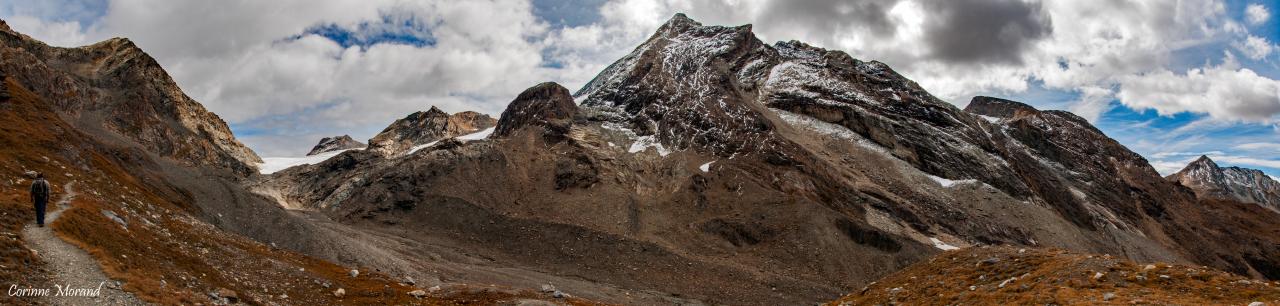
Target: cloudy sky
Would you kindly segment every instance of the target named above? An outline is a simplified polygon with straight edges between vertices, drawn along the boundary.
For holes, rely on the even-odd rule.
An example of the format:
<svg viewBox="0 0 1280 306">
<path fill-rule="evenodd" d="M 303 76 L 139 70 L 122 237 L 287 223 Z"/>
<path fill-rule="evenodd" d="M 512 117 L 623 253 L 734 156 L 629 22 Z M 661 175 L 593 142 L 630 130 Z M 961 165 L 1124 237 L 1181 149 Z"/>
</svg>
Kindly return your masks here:
<svg viewBox="0 0 1280 306">
<path fill-rule="evenodd" d="M 0 16 L 17 30 L 57 46 L 79 46 L 116 36 L 129 37 L 158 60 L 189 94 L 228 121 L 238 136 L 263 156 L 303 155 L 320 137 L 344 134 L 366 140 L 397 117 L 435 105 L 449 112 L 475 110 L 496 115 L 521 90 L 542 81 L 557 81 L 572 89 L 580 87 L 605 66 L 631 50 L 674 13 L 682 12 L 706 24 L 754 24 L 755 33 L 765 41 L 796 40 L 847 52 L 859 59 L 884 61 L 938 96 L 962 106 L 974 95 L 992 95 L 1024 101 L 1043 109 L 1065 109 L 1079 114 L 1148 159 L 1164 174 L 1205 153 L 1222 164 L 1258 168 L 1280 177 L 1280 42 L 1279 0 L 1084 1 L 1072 0 L 682 0 L 480 0 L 466 1 L 418 0 L 286 1 L 122 0 L 44 1 L 0 0 Z"/>
</svg>

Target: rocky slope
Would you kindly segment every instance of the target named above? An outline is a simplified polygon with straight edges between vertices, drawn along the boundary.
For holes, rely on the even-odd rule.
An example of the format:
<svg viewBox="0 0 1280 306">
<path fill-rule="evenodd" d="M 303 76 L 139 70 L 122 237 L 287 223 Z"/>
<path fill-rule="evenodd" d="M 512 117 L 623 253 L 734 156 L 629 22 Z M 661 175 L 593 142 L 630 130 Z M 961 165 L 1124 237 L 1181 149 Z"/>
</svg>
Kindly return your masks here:
<svg viewBox="0 0 1280 306">
<path fill-rule="evenodd" d="M 349 149 L 365 148 L 366 144 L 360 142 L 353 139 L 348 135 L 343 135 L 339 136 L 327 137 L 321 139 L 306 155 L 309 156 L 330 152 Z"/>
<path fill-rule="evenodd" d="M 1229 202 L 1203 202 L 1181 186 L 1166 181 L 1143 159 L 1074 114 L 1039 110 L 1018 102 L 977 96 L 964 111 L 936 98 L 885 65 L 795 42 L 761 43 L 749 27 L 706 26 L 678 14 L 630 54 L 611 65 L 576 94 L 577 108 L 561 86 L 541 83 L 518 96 L 504 113 L 493 136 L 477 141 L 442 141 L 396 159 L 372 152 L 350 151 L 318 164 L 286 170 L 258 182 L 260 191 L 277 195 L 288 206 L 315 210 L 341 223 L 414 241 L 423 247 L 402 251 L 438 259 L 415 263 L 441 279 L 530 286 L 542 279 L 559 279 L 586 296 L 611 301 L 659 301 L 661 292 L 710 303 L 749 304 L 793 304 L 828 300 L 945 249 L 991 244 L 1043 245 L 1150 261 L 1192 262 L 1255 277 L 1280 277 L 1280 242 L 1275 219 L 1256 214 L 1261 208 Z"/>
<path fill-rule="evenodd" d="M 497 121 L 487 115 L 469 111 L 457 113 L 450 115 L 433 106 L 426 112 L 416 112 L 394 122 L 374 137 L 368 141 L 370 151 L 392 156 L 404 153 L 416 146 L 425 145 L 438 140 L 472 133 L 493 127 Z"/>
<path fill-rule="evenodd" d="M 1168 180 L 1177 182 L 1194 190 L 1197 196 L 1203 198 L 1234 201 L 1257 204 L 1280 213 L 1280 182 L 1275 181 L 1260 170 L 1236 167 L 1220 167 L 1207 156 L 1201 156 L 1178 172 L 1166 177 Z"/>
<path fill-rule="evenodd" d="M 87 282 L 106 281 L 149 303 L 172 305 L 241 303 L 271 305 L 410 305 L 534 303 L 549 300 L 581 305 L 590 302 L 561 295 L 502 287 L 416 283 L 402 274 L 392 274 L 368 267 L 372 261 L 386 266 L 389 256 L 370 252 L 343 227 L 311 221 L 306 215 L 284 210 L 268 198 L 250 193 L 240 182 L 250 177 L 257 157 L 234 138 L 219 119 L 182 94 L 155 62 L 123 38 L 79 48 L 54 48 L 12 31 L 0 21 L 0 69 L 8 76 L 0 81 L 13 97 L 0 102 L 0 184 L 0 227 L 4 235 L 0 242 L 0 282 L 53 289 L 46 255 L 31 250 L 31 238 L 16 234 L 33 219 L 27 196 L 29 173 L 44 172 L 54 186 L 54 195 L 69 194 L 71 185 L 78 194 L 50 225 L 54 236 L 88 252 L 95 261 L 75 264 L 99 265 L 111 280 L 76 280 Z M 13 305 L 39 304 L 40 300 L 3 295 L 0 304 Z"/>
<path fill-rule="evenodd" d="M 878 282 L 824 305 L 890 305 L 894 304 L 965 305 L 1256 305 L 1272 305 L 1280 303 L 1280 282 L 1254 280 L 1202 267 L 1163 263 L 1137 263 L 1110 255 L 1082 254 L 1062 250 L 1008 247 L 982 247 L 943 253 L 894 273 Z"/>
<path fill-rule="evenodd" d="M 52 47 L 10 29 L 6 24 L 0 23 L 0 68 L 38 95 L 47 99 L 78 128 L 103 137 L 119 137 L 188 166 L 208 166 L 231 170 L 242 175 L 249 174 L 260 159 L 255 153 L 236 140 L 227 126 L 220 118 L 186 95 L 181 90 L 156 61 L 127 39 L 117 38 L 78 48 L 64 48 Z"/>
</svg>

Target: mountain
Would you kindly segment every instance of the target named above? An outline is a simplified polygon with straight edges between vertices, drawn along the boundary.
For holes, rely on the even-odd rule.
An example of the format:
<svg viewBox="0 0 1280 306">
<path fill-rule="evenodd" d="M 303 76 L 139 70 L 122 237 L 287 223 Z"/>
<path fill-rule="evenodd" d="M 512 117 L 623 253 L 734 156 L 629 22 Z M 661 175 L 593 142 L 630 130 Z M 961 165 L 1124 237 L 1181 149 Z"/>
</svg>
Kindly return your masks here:
<svg viewBox="0 0 1280 306">
<path fill-rule="evenodd" d="M 0 282 L 40 288 L 102 282 L 102 291 L 122 292 L 149 303 L 170 305 L 246 303 L 267 305 L 480 304 L 559 302 L 582 305 L 589 301 L 525 289 L 432 282 L 422 275 L 393 273 L 370 266 L 387 266 L 403 260 L 367 250 L 363 236 L 336 224 L 313 220 L 306 213 L 282 209 L 273 199 L 253 193 L 243 184 L 259 176 L 254 168 L 260 159 L 231 135 L 224 122 L 181 92 L 155 60 L 126 39 L 114 39 L 78 48 L 55 48 L 16 32 L 0 20 L 0 84 L 10 96 L 0 100 L 0 211 L 0 254 Z M 45 227 L 35 228 L 28 192 L 33 173 L 46 174 L 56 198 L 66 200 L 50 204 L 51 216 L 60 216 Z M 55 297 L 43 299 L 3 294 L 0 305 L 82 303 Z M 66 271 L 96 271 L 109 279 L 92 279 Z M 36 252 L 37 245 L 61 245 L 64 252 Z M 67 253 L 81 253 L 92 260 L 67 262 Z M 83 303 L 107 303 L 106 298 Z"/>
<path fill-rule="evenodd" d="M 1194 190 L 1197 197 L 1257 204 L 1280 213 L 1280 183 L 1271 178 L 1260 170 L 1236 167 L 1220 167 L 1207 156 L 1201 156 L 1178 172 L 1166 177 L 1168 180 L 1177 182 Z"/>
<path fill-rule="evenodd" d="M 60 113 L 71 118 L 76 127 L 92 134 L 108 137 L 119 137 L 190 166 L 211 166 L 231 170 L 243 175 L 248 175 L 261 160 L 254 152 L 235 139 L 225 122 L 185 94 L 154 59 L 127 39 L 117 38 L 78 48 L 62 48 L 52 47 L 14 31 L 5 24 L 0 24 L 0 41 L 5 47 L 1 69 L 55 106 Z M 177 142 L 173 139 L 191 140 Z"/>
<path fill-rule="evenodd" d="M 427 111 L 413 113 L 404 118 L 395 121 L 381 132 L 369 140 L 369 150 L 387 155 L 394 155 L 403 153 L 416 146 L 423 145 L 443 139 L 473 133 L 493 127 L 497 121 L 487 115 L 468 111 L 450 115 L 433 106 Z"/>
<path fill-rule="evenodd" d="M 306 156 L 311 156 L 323 153 L 349 149 L 365 148 L 366 144 L 360 142 L 353 139 L 348 135 L 342 135 L 340 136 L 326 137 L 321 139 L 309 152 Z"/>
<path fill-rule="evenodd" d="M 988 245 L 1048 246 L 1090 253 L 1115 254 L 1132 260 L 1195 263 L 1257 278 L 1280 278 L 1280 230 L 1274 217 L 1256 205 L 1199 199 L 1188 189 L 1165 180 L 1142 158 L 1076 115 L 991 97 L 975 97 L 963 111 L 937 98 L 886 65 L 794 41 L 764 44 L 746 27 L 705 26 L 678 13 L 629 54 L 614 63 L 572 96 L 559 84 L 538 84 L 513 99 L 488 138 L 438 142 L 398 156 L 350 150 L 320 163 L 287 169 L 252 183 L 258 192 L 273 195 L 283 206 L 314 211 L 334 221 L 395 241 L 368 243 L 369 247 L 425 260 L 412 263 L 411 270 L 433 271 L 442 280 L 527 287 L 546 282 L 593 299 L 626 303 L 795 304 L 830 300 L 948 249 Z"/>
</svg>

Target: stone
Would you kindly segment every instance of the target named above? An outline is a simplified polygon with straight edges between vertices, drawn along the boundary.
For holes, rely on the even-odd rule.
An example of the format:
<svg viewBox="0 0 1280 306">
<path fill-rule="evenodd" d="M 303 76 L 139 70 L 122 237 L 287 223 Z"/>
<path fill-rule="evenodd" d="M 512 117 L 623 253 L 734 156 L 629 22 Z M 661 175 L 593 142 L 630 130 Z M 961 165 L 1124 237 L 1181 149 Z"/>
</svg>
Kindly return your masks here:
<svg viewBox="0 0 1280 306">
<path fill-rule="evenodd" d="M 354 269 L 352 269 L 349 273 L 350 277 L 354 278 L 358 277 L 360 273 L 358 270 Z"/>
<path fill-rule="evenodd" d="M 414 290 L 407 293 L 407 294 L 416 298 L 421 298 L 426 296 L 427 292 L 423 290 Z"/>
<path fill-rule="evenodd" d="M 345 289 L 341 288 L 339 288 L 332 293 L 335 297 L 341 298 L 344 297 L 346 293 Z"/>
<path fill-rule="evenodd" d="M 1106 301 L 1110 301 L 1116 298 L 1116 294 L 1114 293 L 1108 292 L 1103 295 L 1103 300 Z"/>
<path fill-rule="evenodd" d="M 553 286 L 549 284 L 543 284 L 540 289 L 541 289 L 542 292 L 546 293 L 550 293 L 556 291 L 556 288 Z"/>
</svg>

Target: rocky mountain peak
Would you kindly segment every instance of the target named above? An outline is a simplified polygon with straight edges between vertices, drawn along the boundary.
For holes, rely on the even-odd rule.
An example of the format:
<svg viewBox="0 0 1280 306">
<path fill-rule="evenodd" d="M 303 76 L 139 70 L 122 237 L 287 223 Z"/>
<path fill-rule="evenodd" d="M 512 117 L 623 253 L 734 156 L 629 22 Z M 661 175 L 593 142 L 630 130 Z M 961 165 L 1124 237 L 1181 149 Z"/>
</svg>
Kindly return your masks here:
<svg viewBox="0 0 1280 306">
<path fill-rule="evenodd" d="M 496 120 L 487 115 L 469 111 L 465 111 L 450 115 L 433 105 L 429 110 L 416 112 L 394 122 L 378 134 L 368 141 L 368 149 L 385 155 L 396 155 L 407 151 L 417 145 L 421 145 L 447 138 L 473 133 L 492 127 L 496 124 Z"/>
<path fill-rule="evenodd" d="M 563 135 L 568 132 L 569 127 L 578 111 L 578 107 L 574 102 L 569 90 L 554 82 L 545 82 L 530 88 L 519 94 L 515 100 L 511 102 L 501 116 L 493 134 L 499 137 L 508 136 L 525 127 L 541 127 L 550 135 Z"/>
<path fill-rule="evenodd" d="M 53 47 L 4 27 L 0 31 L 0 50 L 5 50 L 0 62 L 0 67 L 33 92 L 48 99 L 61 112 L 73 118 L 81 118 L 75 124 L 90 131 L 115 134 L 132 141 L 149 151 L 187 165 L 227 169 L 247 176 L 262 159 L 236 139 L 224 121 L 185 94 L 157 61 L 128 39 L 116 38 L 77 48 Z"/>
<path fill-rule="evenodd" d="M 1202 155 L 1178 172 L 1165 178 L 1170 181 L 1174 181 L 1193 190 L 1199 198 L 1237 201 L 1247 203 L 1254 203 L 1273 210 L 1280 212 L 1280 184 L 1260 170 L 1232 166 L 1228 167 L 1221 167 L 1207 156 Z"/>
<path fill-rule="evenodd" d="M 350 149 L 364 148 L 367 145 L 353 139 L 348 135 L 340 135 L 342 136 L 325 137 L 320 140 L 306 156 L 310 156 L 328 152 Z"/>
</svg>

